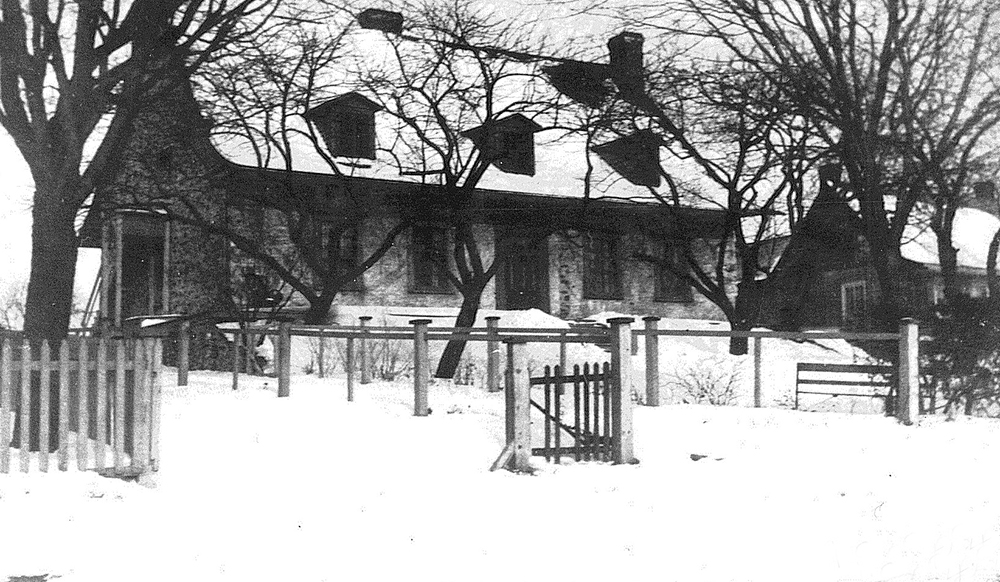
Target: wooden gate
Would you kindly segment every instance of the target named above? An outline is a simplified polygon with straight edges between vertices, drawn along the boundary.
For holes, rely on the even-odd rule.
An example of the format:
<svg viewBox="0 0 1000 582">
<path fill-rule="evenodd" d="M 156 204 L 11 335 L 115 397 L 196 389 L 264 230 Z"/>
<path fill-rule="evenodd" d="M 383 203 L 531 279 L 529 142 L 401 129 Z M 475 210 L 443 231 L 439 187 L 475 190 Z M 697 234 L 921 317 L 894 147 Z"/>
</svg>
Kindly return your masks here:
<svg viewBox="0 0 1000 582">
<path fill-rule="evenodd" d="M 612 377 L 610 363 L 583 366 L 575 365 L 571 375 L 563 375 L 560 366 L 552 368 L 546 366 L 542 377 L 531 379 L 532 395 L 531 406 L 541 413 L 544 436 L 544 447 L 532 448 L 532 454 L 545 457 L 547 461 L 560 463 L 563 456 L 571 456 L 577 461 L 611 461 L 613 452 L 612 419 Z M 539 387 L 541 391 L 542 402 L 535 401 L 535 391 Z M 569 446 L 564 446 L 564 434 L 567 438 Z"/>
</svg>

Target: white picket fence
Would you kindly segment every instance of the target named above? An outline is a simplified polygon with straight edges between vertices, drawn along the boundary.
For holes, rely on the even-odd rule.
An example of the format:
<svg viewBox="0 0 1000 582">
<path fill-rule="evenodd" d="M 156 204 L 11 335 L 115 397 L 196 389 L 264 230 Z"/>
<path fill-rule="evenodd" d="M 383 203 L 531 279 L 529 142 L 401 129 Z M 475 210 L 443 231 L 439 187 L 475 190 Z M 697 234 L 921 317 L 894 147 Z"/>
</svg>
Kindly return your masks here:
<svg viewBox="0 0 1000 582">
<path fill-rule="evenodd" d="M 95 470 L 112 476 L 135 477 L 158 469 L 162 340 L 157 338 L 95 337 L 70 337 L 55 347 L 46 342 L 30 344 L 15 336 L 3 338 L 0 344 L 0 473 L 9 473 L 16 454 L 22 472 L 49 470 L 50 458 L 54 453 L 58 470 L 65 471 L 74 465 L 79 470 Z"/>
</svg>

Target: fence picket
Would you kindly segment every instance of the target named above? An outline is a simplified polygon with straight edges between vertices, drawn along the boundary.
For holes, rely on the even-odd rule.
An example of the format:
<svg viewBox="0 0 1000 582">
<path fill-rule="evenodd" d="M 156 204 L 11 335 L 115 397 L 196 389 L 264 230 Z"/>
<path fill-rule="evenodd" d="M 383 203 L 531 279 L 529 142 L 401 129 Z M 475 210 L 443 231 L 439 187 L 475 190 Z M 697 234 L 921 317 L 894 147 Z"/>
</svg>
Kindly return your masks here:
<svg viewBox="0 0 1000 582">
<path fill-rule="evenodd" d="M 39 367 L 40 371 L 39 396 L 39 444 L 38 459 L 40 472 L 48 472 L 50 441 L 50 420 L 51 364 L 51 349 L 48 340 L 42 341 Z"/>
<path fill-rule="evenodd" d="M 146 432 L 148 428 L 148 405 L 151 363 L 152 357 L 147 340 L 140 338 L 135 341 L 133 375 L 132 452 L 131 467 L 140 471 L 144 470 L 148 464 L 148 449 L 146 445 Z"/>
<path fill-rule="evenodd" d="M 611 402 L 611 392 L 610 385 L 611 371 L 609 362 L 603 365 L 603 380 L 600 382 L 603 388 L 604 410 L 604 416 L 603 435 L 601 440 L 602 446 L 602 460 L 607 461 L 611 460 L 612 441 L 613 437 L 611 427 L 611 413 L 612 409 Z"/>
<path fill-rule="evenodd" d="M 110 425 L 108 405 L 107 374 L 107 343 L 103 336 L 99 338 L 97 357 L 97 376 L 96 389 L 97 387 L 95 414 L 92 420 L 96 423 L 96 431 L 95 468 L 100 469 L 106 468 L 106 446 Z"/>
<path fill-rule="evenodd" d="M 584 363 L 583 370 L 583 380 L 582 384 L 583 388 L 583 432 L 581 436 L 583 440 L 583 459 L 587 461 L 591 460 L 592 449 L 592 445 L 589 439 L 592 438 L 590 405 L 591 400 L 590 395 L 591 386 L 589 370 L 589 363 Z"/>
<path fill-rule="evenodd" d="M 592 452 L 590 457 L 597 461 L 603 460 L 601 453 L 601 382 L 600 377 L 601 369 L 601 365 L 594 361 L 593 374 L 590 378 L 590 388 L 594 402 L 594 415 L 591 420 L 594 424 L 594 429 L 590 432 L 591 439 L 590 444 Z"/>
<path fill-rule="evenodd" d="M 561 444 L 561 401 L 563 390 L 562 380 L 557 380 L 555 390 L 554 416 L 556 420 L 556 426 L 554 442 L 556 453 L 555 460 L 556 464 L 560 464 L 562 455 Z M 565 371 L 562 366 L 555 366 L 555 377 L 559 378 L 564 375 Z"/>
<path fill-rule="evenodd" d="M 85 338 L 81 338 L 78 353 L 78 418 L 76 443 L 77 453 L 77 468 L 81 471 L 86 470 L 88 463 L 89 423 L 89 373 L 87 364 L 88 354 L 88 343 Z"/>
<path fill-rule="evenodd" d="M 58 470 L 67 472 L 68 466 L 68 439 L 70 414 L 69 391 L 69 372 L 70 365 L 69 348 L 69 339 L 64 339 L 61 343 L 59 351 L 59 412 L 58 435 Z"/>
<path fill-rule="evenodd" d="M 28 472 L 30 464 L 30 437 L 31 419 L 30 410 L 31 396 L 30 392 L 31 376 L 30 364 L 31 360 L 31 348 L 29 343 L 25 341 L 22 345 L 21 356 L 20 399 L 19 423 L 20 427 L 18 438 L 20 457 L 20 467 L 22 472 Z"/>
<path fill-rule="evenodd" d="M 115 344 L 115 376 L 112 423 L 113 427 L 113 446 L 114 467 L 116 471 L 121 471 L 124 467 L 125 449 L 124 445 L 125 435 L 125 425 L 124 421 L 125 411 L 125 380 L 126 372 L 125 341 L 120 339 Z"/>
<path fill-rule="evenodd" d="M 580 377 L 580 366 L 575 363 L 573 372 L 574 408 L 574 458 L 578 463 L 581 459 L 581 429 L 580 406 L 581 387 L 579 379 Z"/>
<path fill-rule="evenodd" d="M 551 461 L 551 429 L 552 425 L 551 420 L 551 369 L 547 364 L 544 368 L 544 382 L 543 386 L 544 394 L 544 437 L 545 457 L 546 461 Z"/>
<path fill-rule="evenodd" d="M 12 346 L 8 338 L 4 338 L 0 346 L 0 474 L 9 473 L 10 463 L 11 425 L 10 421 L 12 412 L 11 385 Z"/>
<path fill-rule="evenodd" d="M 159 432 L 161 401 L 162 363 L 163 344 L 161 339 L 157 338 L 153 342 L 153 350 L 151 392 L 149 428 L 150 432 L 149 455 L 149 468 L 154 471 L 158 471 L 159 449 Z"/>
</svg>

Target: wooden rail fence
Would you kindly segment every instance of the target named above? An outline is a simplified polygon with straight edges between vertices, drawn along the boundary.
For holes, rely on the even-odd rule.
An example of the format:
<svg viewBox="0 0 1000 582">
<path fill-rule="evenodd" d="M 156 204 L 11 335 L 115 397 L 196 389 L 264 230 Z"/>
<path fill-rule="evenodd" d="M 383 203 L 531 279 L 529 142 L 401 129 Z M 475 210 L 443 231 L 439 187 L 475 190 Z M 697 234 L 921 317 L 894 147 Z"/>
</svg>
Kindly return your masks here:
<svg viewBox="0 0 1000 582">
<path fill-rule="evenodd" d="M 87 337 L 68 337 L 55 348 L 47 342 L 29 343 L 6 337 L 0 341 L 0 473 L 9 473 L 16 450 L 20 471 L 48 471 L 53 453 L 59 471 L 66 471 L 73 463 L 78 470 L 94 469 L 113 476 L 132 477 L 158 470 L 159 452 L 160 380 L 162 340 L 155 338 Z"/>
</svg>

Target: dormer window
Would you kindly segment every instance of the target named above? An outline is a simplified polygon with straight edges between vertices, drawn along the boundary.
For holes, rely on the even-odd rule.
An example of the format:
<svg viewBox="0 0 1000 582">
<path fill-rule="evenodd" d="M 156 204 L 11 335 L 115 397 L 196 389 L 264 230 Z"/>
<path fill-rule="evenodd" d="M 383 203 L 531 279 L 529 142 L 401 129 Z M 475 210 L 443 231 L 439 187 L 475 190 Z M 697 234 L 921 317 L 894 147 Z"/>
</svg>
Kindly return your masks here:
<svg viewBox="0 0 1000 582">
<path fill-rule="evenodd" d="M 535 172 L 534 139 L 533 134 L 541 130 L 541 126 L 521 114 L 515 114 L 505 118 L 462 132 L 461 135 L 471 139 L 493 166 L 505 173 L 534 176 Z"/>
<path fill-rule="evenodd" d="M 325 102 L 307 111 L 304 116 L 320 134 L 331 155 L 335 157 L 359 158 L 375 160 L 375 123 L 374 114 L 382 107 L 357 93 L 351 92 Z"/>
<path fill-rule="evenodd" d="M 638 186 L 659 187 L 661 178 L 661 171 L 659 156 L 659 143 L 657 137 L 648 130 L 644 130 L 600 145 L 595 146 L 591 149 L 615 171 L 630 182 Z"/>
</svg>

